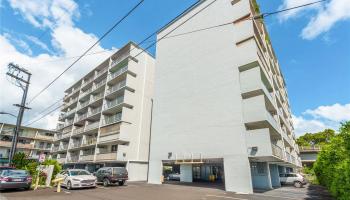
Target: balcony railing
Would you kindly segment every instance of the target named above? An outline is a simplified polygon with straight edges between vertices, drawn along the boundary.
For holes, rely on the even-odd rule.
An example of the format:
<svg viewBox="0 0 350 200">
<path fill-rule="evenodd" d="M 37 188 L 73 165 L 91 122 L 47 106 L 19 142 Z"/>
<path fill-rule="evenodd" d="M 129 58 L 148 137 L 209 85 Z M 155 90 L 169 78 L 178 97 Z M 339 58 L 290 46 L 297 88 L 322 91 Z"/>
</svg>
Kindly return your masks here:
<svg viewBox="0 0 350 200">
<path fill-rule="evenodd" d="M 89 104 L 89 100 L 88 100 L 84 102 L 79 104 L 78 109 L 80 109 L 85 107 Z"/>
<path fill-rule="evenodd" d="M 53 152 L 55 152 L 59 150 L 59 146 L 53 146 L 52 149 Z"/>
<path fill-rule="evenodd" d="M 68 143 L 66 144 L 60 145 L 58 151 L 64 151 L 68 149 Z"/>
<path fill-rule="evenodd" d="M 84 141 L 83 142 L 81 145 L 82 146 L 87 146 L 96 144 L 97 140 L 96 138 L 89 138 L 91 139 L 87 139 Z"/>
<path fill-rule="evenodd" d="M 124 80 L 111 87 L 107 90 L 107 95 L 112 93 L 126 86 L 126 80 Z"/>
<path fill-rule="evenodd" d="M 102 93 L 100 93 L 92 97 L 91 101 L 89 102 L 91 103 L 103 98 L 104 96 L 104 94 Z"/>
<path fill-rule="evenodd" d="M 108 152 L 106 153 L 100 153 L 96 155 L 96 160 L 116 160 L 117 158 L 117 152 Z"/>
<path fill-rule="evenodd" d="M 114 60 L 112 60 L 111 65 L 111 67 L 115 67 L 113 66 L 117 65 L 123 61 L 130 56 L 130 52 L 128 52 L 123 54 L 119 56 L 117 56 L 119 57 Z"/>
<path fill-rule="evenodd" d="M 68 159 L 68 162 L 78 162 L 79 158 L 79 156 L 77 155 L 72 156 L 68 157 L 67 161 Z"/>
<path fill-rule="evenodd" d="M 91 92 L 92 92 L 92 88 L 93 89 L 91 86 L 89 89 L 81 93 L 80 98 L 81 98 L 85 96 Z"/>
<path fill-rule="evenodd" d="M 105 125 L 110 124 L 121 121 L 122 113 L 118 113 L 110 117 L 105 117 L 104 122 L 103 124 Z"/>
<path fill-rule="evenodd" d="M 124 66 L 126 67 L 123 67 L 115 72 L 111 74 L 110 73 L 109 80 L 111 80 L 120 75 L 128 70 L 128 66 Z"/>
<path fill-rule="evenodd" d="M 320 151 L 321 149 L 321 147 L 319 146 L 301 146 L 300 149 L 302 151 Z"/>
<path fill-rule="evenodd" d="M 86 131 L 94 129 L 99 127 L 99 121 L 86 125 L 85 130 Z"/>
<path fill-rule="evenodd" d="M 123 103 L 124 99 L 124 96 L 120 96 L 115 99 L 111 101 L 107 101 L 104 108 L 105 110 L 120 104 Z"/>
<path fill-rule="evenodd" d="M 109 126 L 103 127 L 100 129 L 100 136 L 110 135 L 110 134 L 119 132 L 120 130 L 120 124 L 114 124 Z"/>
<path fill-rule="evenodd" d="M 80 161 L 90 161 L 94 160 L 94 155 L 92 154 L 88 155 L 81 155 L 80 157 Z"/>
<path fill-rule="evenodd" d="M 85 82 L 85 79 L 83 85 L 82 83 L 82 87 L 83 87 L 90 83 L 94 80 L 94 77 L 93 76 L 91 77 L 87 80 Z"/>
<path fill-rule="evenodd" d="M 88 112 L 87 112 L 83 114 L 78 116 L 76 122 L 83 120 L 86 118 L 87 118 L 88 114 Z"/>
<path fill-rule="evenodd" d="M 102 86 L 105 85 L 106 81 L 106 79 L 103 80 L 99 82 L 94 85 L 93 90 L 97 89 Z"/>
<path fill-rule="evenodd" d="M 73 135 L 76 135 L 84 132 L 84 125 L 83 127 L 77 128 L 73 130 Z"/>
<path fill-rule="evenodd" d="M 33 149 L 34 147 L 34 145 L 32 144 L 27 144 L 17 143 L 17 148 L 24 149 Z M 12 146 L 12 142 L 10 141 L 0 141 L 0 146 L 5 147 L 10 147 Z"/>
<path fill-rule="evenodd" d="M 67 158 L 59 158 L 56 160 L 60 163 L 64 163 L 66 159 Z"/>
<path fill-rule="evenodd" d="M 79 148 L 81 146 L 81 142 L 73 142 L 71 143 L 70 144 L 70 149 L 77 148 Z"/>
<path fill-rule="evenodd" d="M 95 78 L 97 78 L 108 70 L 107 66 L 106 68 L 102 69 L 101 71 L 97 72 Z"/>
<path fill-rule="evenodd" d="M 274 144 L 272 144 L 272 153 L 273 155 L 279 157 L 277 158 L 283 159 L 283 152 L 282 148 Z"/>
<path fill-rule="evenodd" d="M 91 116 L 96 114 L 102 111 L 102 106 L 100 107 L 98 107 L 90 110 L 88 116 Z"/>
</svg>

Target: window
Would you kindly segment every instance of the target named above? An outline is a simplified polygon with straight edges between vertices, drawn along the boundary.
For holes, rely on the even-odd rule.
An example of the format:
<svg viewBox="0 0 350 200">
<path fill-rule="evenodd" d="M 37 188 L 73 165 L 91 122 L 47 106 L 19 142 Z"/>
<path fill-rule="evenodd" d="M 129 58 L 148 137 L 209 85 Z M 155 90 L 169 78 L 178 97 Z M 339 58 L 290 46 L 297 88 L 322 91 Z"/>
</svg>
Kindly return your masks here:
<svg viewBox="0 0 350 200">
<path fill-rule="evenodd" d="M 114 152 L 116 152 L 118 148 L 118 145 L 112 145 L 111 147 L 111 151 Z"/>
</svg>

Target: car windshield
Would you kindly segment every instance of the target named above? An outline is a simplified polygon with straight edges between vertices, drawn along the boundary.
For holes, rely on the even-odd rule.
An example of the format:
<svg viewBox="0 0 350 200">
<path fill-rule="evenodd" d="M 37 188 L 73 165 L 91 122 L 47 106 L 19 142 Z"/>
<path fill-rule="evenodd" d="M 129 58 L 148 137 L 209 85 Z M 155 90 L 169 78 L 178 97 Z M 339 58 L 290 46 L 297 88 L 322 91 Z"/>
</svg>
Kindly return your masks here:
<svg viewBox="0 0 350 200">
<path fill-rule="evenodd" d="M 28 175 L 27 171 L 23 170 L 3 170 L 3 171 L 2 175 L 5 176 L 24 176 Z"/>
<path fill-rule="evenodd" d="M 70 176 L 85 175 L 90 175 L 90 173 L 84 170 L 80 171 L 70 171 Z"/>
</svg>

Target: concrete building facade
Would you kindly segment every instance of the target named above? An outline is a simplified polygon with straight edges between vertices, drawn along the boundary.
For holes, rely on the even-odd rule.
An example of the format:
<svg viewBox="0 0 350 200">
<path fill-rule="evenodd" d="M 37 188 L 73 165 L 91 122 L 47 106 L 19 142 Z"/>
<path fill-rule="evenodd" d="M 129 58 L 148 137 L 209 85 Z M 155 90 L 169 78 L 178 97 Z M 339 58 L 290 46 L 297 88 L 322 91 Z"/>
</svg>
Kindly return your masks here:
<svg viewBox="0 0 350 200">
<path fill-rule="evenodd" d="M 135 44 L 130 42 L 65 91 L 66 95 L 64 98 L 64 106 L 61 111 L 59 119 L 58 129 L 60 133 L 55 135 L 55 142 L 52 151 L 53 155 L 59 162 L 63 163 L 65 168 L 84 168 L 90 171 L 94 171 L 103 166 L 124 166 L 129 170 L 129 180 L 146 180 L 147 175 L 149 144 L 151 110 L 153 93 L 154 63 L 154 58 L 145 52 L 139 53 L 143 50 Z"/>
<path fill-rule="evenodd" d="M 154 102 L 148 183 L 160 184 L 163 173 L 163 167 L 171 165 L 179 165 L 180 181 L 185 182 L 191 182 L 197 180 L 215 180 L 223 182 L 226 190 L 235 192 L 252 193 L 253 188 L 265 188 L 269 189 L 280 186 L 279 173 L 292 170 L 301 166 L 298 147 L 295 142 L 295 138 L 285 82 L 276 57 L 269 40 L 265 26 L 261 21 L 248 19 L 256 14 L 256 2 L 249 0 L 220 0 L 216 1 L 204 0 L 199 2 L 165 27 L 158 33 L 157 38 L 168 37 L 157 43 L 157 52 Z M 222 24 L 232 22 L 230 25 L 184 34 L 193 31 Z"/>
<path fill-rule="evenodd" d="M 319 146 L 303 146 L 301 147 L 300 148 L 300 155 L 301 161 L 303 166 L 310 167 L 312 167 L 315 162 L 316 162 L 318 155 L 321 150 L 321 147 Z"/>
<path fill-rule="evenodd" d="M 24 152 L 29 158 L 34 159 L 38 159 L 40 154 L 45 154 L 50 157 L 50 152 L 52 145 L 55 132 L 50 130 L 41 129 L 29 127 L 24 127 L 22 126 L 20 130 L 18 139 L 17 148 L 17 152 Z M 0 166 L 7 165 L 8 163 L 8 159 L 13 137 L 15 125 L 11 124 L 4 123 L 0 123 Z"/>
</svg>

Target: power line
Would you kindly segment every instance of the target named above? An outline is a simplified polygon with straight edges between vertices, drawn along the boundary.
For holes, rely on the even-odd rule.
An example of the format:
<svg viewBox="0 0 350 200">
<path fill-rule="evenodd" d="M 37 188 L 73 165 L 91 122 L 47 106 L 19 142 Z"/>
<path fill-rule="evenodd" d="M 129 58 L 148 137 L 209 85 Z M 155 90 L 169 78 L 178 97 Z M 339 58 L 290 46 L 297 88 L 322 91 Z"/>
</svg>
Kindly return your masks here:
<svg viewBox="0 0 350 200">
<path fill-rule="evenodd" d="M 145 1 L 143 0 L 141 0 L 130 10 L 119 20 L 110 28 L 91 46 L 77 59 L 70 65 L 60 74 L 52 81 L 33 97 L 28 103 L 29 104 L 41 94 L 48 88 L 58 79 L 66 72 L 72 67 L 80 60 L 94 47 L 111 32 L 123 21 L 130 15 L 131 15 L 135 9 Z"/>
<path fill-rule="evenodd" d="M 327 1 L 330 1 L 328 0 L 320 0 L 318 1 L 317 1 L 301 5 L 293 7 L 280 10 L 272 12 L 263 13 L 259 15 L 251 17 L 250 19 L 261 19 L 268 16 L 280 13 L 285 12 L 292 10 L 297 9 L 308 6 L 320 3 Z"/>
<path fill-rule="evenodd" d="M 35 118 L 39 116 L 54 106 L 58 103 L 62 101 L 64 99 L 62 98 L 59 99 L 52 104 L 40 111 Z M 28 120 L 25 124 L 30 122 L 32 120 Z"/>
<path fill-rule="evenodd" d="M 135 58 L 153 46 L 160 41 L 173 32 L 181 26 L 183 25 L 194 17 L 196 16 L 204 10 L 208 8 L 210 6 L 218 0 L 214 0 L 208 4 L 204 7 L 202 8 L 191 16 L 181 23 L 174 28 L 170 31 L 145 48 L 135 56 L 134 56 Z M 157 32 L 161 31 L 163 28 L 164 27 L 160 28 Z"/>
<path fill-rule="evenodd" d="M 28 126 L 42 119 L 55 111 L 62 107 L 64 105 L 59 105 L 59 106 L 49 112 L 37 119 L 23 126 Z"/>
</svg>

